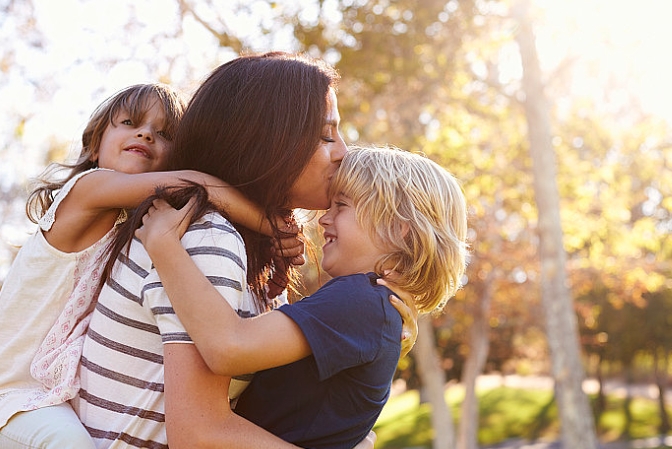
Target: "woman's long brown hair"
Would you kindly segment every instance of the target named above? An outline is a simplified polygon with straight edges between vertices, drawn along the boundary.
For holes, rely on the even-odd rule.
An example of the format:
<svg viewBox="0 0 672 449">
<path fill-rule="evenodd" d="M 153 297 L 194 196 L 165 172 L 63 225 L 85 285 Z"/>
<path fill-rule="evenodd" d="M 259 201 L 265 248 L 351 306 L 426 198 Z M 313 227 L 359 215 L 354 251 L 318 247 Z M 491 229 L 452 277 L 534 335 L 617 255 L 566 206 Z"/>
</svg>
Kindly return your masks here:
<svg viewBox="0 0 672 449">
<path fill-rule="evenodd" d="M 242 56 L 216 68 L 196 91 L 178 127 L 173 148 L 169 157 L 169 169 L 192 169 L 213 175 L 231 184 L 260 206 L 278 233 L 274 217 L 278 215 L 288 215 L 289 192 L 317 149 L 322 133 L 329 89 L 335 89 L 339 77 L 333 68 L 322 61 L 295 54 L 273 52 L 267 54 Z M 246 245 L 248 271 L 247 276 L 248 283 L 259 299 L 265 303 L 265 288 L 275 268 L 290 279 L 294 278 L 291 267 L 273 260 L 270 238 L 233 223 Z M 132 240 L 135 228 L 144 212 L 138 208 L 120 229 L 110 255 L 112 264 L 122 249 Z"/>
</svg>

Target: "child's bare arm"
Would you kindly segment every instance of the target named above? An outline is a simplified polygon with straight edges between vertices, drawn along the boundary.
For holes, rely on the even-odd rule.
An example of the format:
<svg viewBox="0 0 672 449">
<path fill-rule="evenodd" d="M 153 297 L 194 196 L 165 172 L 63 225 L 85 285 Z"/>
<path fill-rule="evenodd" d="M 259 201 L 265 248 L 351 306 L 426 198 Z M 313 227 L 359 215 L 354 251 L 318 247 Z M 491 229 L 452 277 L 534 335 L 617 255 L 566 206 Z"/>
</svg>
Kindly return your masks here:
<svg viewBox="0 0 672 449">
<path fill-rule="evenodd" d="M 213 176 L 196 171 L 188 170 L 128 174 L 109 170 L 101 170 L 90 173 L 78 180 L 57 211 L 58 220 L 47 238 L 52 245 L 63 251 L 75 251 L 83 249 L 99 239 L 111 229 L 120 209 L 134 208 L 152 194 L 158 186 L 180 185 L 187 181 L 199 183 L 206 187 L 213 203 L 225 209 L 234 222 L 269 236 L 274 236 L 272 227 L 258 206 L 228 184 Z M 282 247 L 285 254 L 295 258 L 291 261 L 297 265 L 303 263 L 303 244 L 298 235 L 299 229 L 294 225 L 286 227 L 284 218 L 277 217 L 279 225 L 285 232 L 285 238 L 276 242 L 276 248 Z"/>
<path fill-rule="evenodd" d="M 182 323 L 199 350 L 208 366 L 215 373 L 221 375 L 238 375 L 287 364 L 305 357 L 312 352 L 298 325 L 283 313 L 276 311 L 252 318 L 241 319 L 199 269 L 181 244 L 180 238 L 188 226 L 191 201 L 181 210 L 175 210 L 163 200 L 156 200 L 143 219 L 143 226 L 136 231 L 136 235 L 142 242 L 148 252 L 161 279 L 165 291 Z"/>
<path fill-rule="evenodd" d="M 234 188 L 225 182 L 211 175 L 191 170 L 186 170 L 155 172 L 132 174 L 106 170 L 101 170 L 89 174 L 78 181 L 73 188 L 70 195 L 77 196 L 80 207 L 93 211 L 104 209 L 116 209 L 137 207 L 142 201 L 154 193 L 156 187 L 163 186 L 181 185 L 188 181 L 194 182 L 205 186 L 213 203 L 227 212 L 234 221 L 250 229 L 272 236 L 272 229 L 259 207 Z"/>
</svg>

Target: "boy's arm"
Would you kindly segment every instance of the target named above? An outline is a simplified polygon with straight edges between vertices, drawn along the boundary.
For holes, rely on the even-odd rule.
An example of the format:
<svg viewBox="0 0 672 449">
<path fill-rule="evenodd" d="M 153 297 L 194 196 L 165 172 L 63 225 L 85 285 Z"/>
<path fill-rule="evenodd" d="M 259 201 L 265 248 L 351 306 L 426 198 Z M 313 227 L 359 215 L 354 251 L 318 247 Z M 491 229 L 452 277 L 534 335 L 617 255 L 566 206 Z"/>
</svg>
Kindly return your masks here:
<svg viewBox="0 0 672 449">
<path fill-rule="evenodd" d="M 192 204 L 191 200 L 182 210 L 175 210 L 164 201 L 156 200 L 143 219 L 143 226 L 136 231 L 136 236 L 141 240 L 152 260 L 174 309 L 210 369 L 216 374 L 231 376 L 253 372 L 297 361 L 311 353 L 310 347 L 298 326 L 283 313 L 276 311 L 252 318 L 241 319 L 193 261 L 182 245 L 180 239 L 189 223 L 187 213 Z"/>
</svg>

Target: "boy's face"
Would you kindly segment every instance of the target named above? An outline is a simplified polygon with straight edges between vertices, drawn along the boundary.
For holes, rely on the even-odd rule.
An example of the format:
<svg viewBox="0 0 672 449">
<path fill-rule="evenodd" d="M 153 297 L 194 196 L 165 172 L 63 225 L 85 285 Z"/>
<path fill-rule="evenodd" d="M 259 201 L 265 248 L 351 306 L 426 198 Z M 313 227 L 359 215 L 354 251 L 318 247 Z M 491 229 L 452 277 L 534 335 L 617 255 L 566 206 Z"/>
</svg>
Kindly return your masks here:
<svg viewBox="0 0 672 449">
<path fill-rule="evenodd" d="M 374 272 L 375 265 L 387 252 L 376 245 L 368 232 L 358 224 L 355 215 L 355 207 L 351 199 L 341 193 L 332 197 L 330 209 L 320 218 L 319 223 L 324 229 L 324 237 L 326 242 L 323 247 L 322 268 L 332 277 L 361 273 Z"/>
<path fill-rule="evenodd" d="M 167 138 L 163 130 L 165 122 L 165 114 L 158 99 L 145 113 L 140 123 L 134 123 L 127 111 L 120 111 L 114 119 L 114 125 L 110 123 L 103 134 L 98 152 L 94 157 L 98 159 L 98 166 L 129 174 L 165 170 L 167 156 L 172 144 Z"/>
</svg>

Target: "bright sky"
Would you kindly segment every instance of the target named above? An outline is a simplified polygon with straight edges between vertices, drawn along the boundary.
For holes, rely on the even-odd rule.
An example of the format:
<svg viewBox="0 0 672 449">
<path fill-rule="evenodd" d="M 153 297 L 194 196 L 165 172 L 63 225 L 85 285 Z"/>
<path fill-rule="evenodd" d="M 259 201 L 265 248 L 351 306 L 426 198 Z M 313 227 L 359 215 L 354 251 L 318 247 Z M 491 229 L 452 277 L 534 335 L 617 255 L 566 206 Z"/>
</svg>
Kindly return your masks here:
<svg viewBox="0 0 672 449">
<path fill-rule="evenodd" d="M 606 78 L 610 76 L 628 81 L 647 112 L 664 117 L 672 124 L 672 94 L 670 88 L 672 77 L 672 64 L 669 57 L 669 44 L 672 40 L 672 33 L 669 26 L 669 19 L 672 15 L 672 2 L 664 0 L 642 0 L 635 2 L 628 0 L 536 0 L 544 10 L 547 25 L 537 30 L 539 52 L 550 68 L 556 65 L 559 57 L 565 56 L 568 52 L 581 57 L 580 68 L 575 77 L 574 92 L 579 95 L 588 95 L 603 88 Z"/>
<path fill-rule="evenodd" d="M 34 177 L 44 167 L 44 155 L 51 139 L 69 143 L 72 152 L 78 151 L 78 140 L 88 116 L 98 103 L 118 89 L 134 83 L 155 81 L 149 68 L 152 63 L 165 67 L 168 63 L 158 57 L 151 40 L 177 26 L 177 1 L 147 0 L 136 2 L 129 0 L 34 0 L 34 18 L 45 43 L 45 48 L 32 48 L 30 38 L 16 39 L 13 17 L 0 17 L 0 44 L 9 45 L 14 58 L 8 71 L 0 71 L 0 119 L 0 190 L 7 189 L 12 183 Z M 538 47 L 543 68 L 550 71 L 565 56 L 572 54 L 580 57 L 573 90 L 578 95 L 588 95 L 599 90 L 609 75 L 628 81 L 647 111 L 666 118 L 672 123 L 671 99 L 669 84 L 672 79 L 672 65 L 669 61 L 671 34 L 668 30 L 672 9 L 672 0 L 535 0 L 544 13 L 543 21 L 537 29 Z M 182 40 L 161 40 L 161 57 L 175 57 L 171 83 L 188 90 L 214 66 L 232 57 L 231 53 L 220 49 L 210 34 L 192 20 L 184 22 Z M 20 204 L 10 216 L 4 213 L 0 229 L 0 279 L 4 278 L 9 255 L 3 242 L 20 243 L 32 228 L 27 226 Z M 223 17 L 224 22 L 235 35 L 254 36 L 255 22 L 269 20 L 269 4 L 253 3 L 249 16 Z M 285 28 L 272 43 L 259 37 L 256 50 L 289 49 L 289 32 Z M 23 135 L 18 141 L 14 136 L 15 116 L 27 117 Z M 292 8 L 303 0 L 276 2 L 276 8 Z M 302 15 L 315 15 L 315 10 L 303 5 L 299 10 Z M 102 60 L 115 61 L 102 71 L 97 64 Z M 138 24 L 128 29 L 129 17 L 135 17 Z"/>
</svg>

